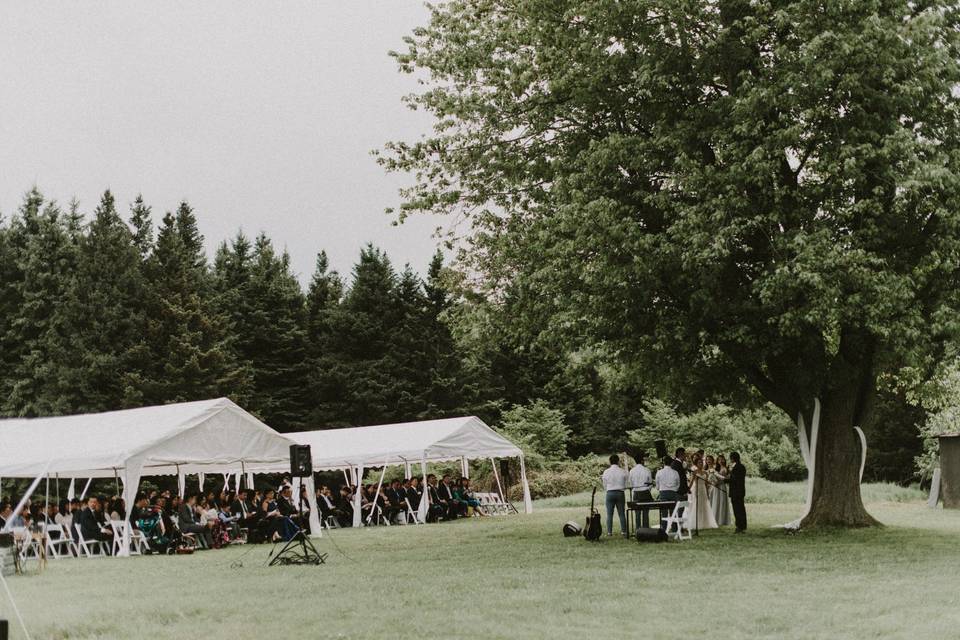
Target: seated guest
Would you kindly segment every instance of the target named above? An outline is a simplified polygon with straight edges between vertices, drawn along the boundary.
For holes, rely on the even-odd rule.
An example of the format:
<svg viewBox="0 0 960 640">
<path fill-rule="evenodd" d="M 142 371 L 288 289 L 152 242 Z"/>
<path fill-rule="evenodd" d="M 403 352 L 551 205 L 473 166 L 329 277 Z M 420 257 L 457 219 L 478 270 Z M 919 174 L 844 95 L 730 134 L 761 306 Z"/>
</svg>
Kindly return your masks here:
<svg viewBox="0 0 960 640">
<path fill-rule="evenodd" d="M 11 519 L 13 512 L 13 508 L 9 502 L 2 502 L 0 505 L 0 531 L 6 526 L 7 522 Z M 13 526 L 11 523 L 11 527 Z"/>
<path fill-rule="evenodd" d="M 471 490 L 470 479 L 466 477 L 462 477 L 460 480 L 458 490 L 458 499 L 464 503 L 467 506 L 473 509 L 475 513 L 481 516 L 487 515 L 480 509 L 480 502 L 475 493 Z"/>
<path fill-rule="evenodd" d="M 149 512 L 148 506 L 149 506 L 147 495 L 141 492 L 137 494 L 133 507 L 130 511 L 129 518 L 128 518 L 131 525 L 135 528 L 137 528 L 136 521 L 146 516 Z"/>
<path fill-rule="evenodd" d="M 400 480 L 393 480 L 385 490 L 388 506 L 391 511 L 390 519 L 391 523 L 395 517 L 401 512 L 407 510 L 406 501 L 406 495 L 402 488 L 402 484 Z"/>
<path fill-rule="evenodd" d="M 292 496 L 292 486 L 288 485 L 284 485 L 281 489 L 280 495 L 277 500 L 278 504 L 278 508 L 282 516 L 290 521 L 286 526 L 282 533 L 285 540 L 289 540 L 297 529 L 305 529 L 308 515 L 308 512 L 301 513 L 297 504 L 294 503 Z M 292 529 L 290 524 L 295 525 Z"/>
<path fill-rule="evenodd" d="M 450 475 L 446 474 L 442 477 L 442 481 L 438 488 L 439 497 L 441 502 L 445 507 L 447 511 L 447 519 L 453 519 L 466 514 L 466 505 L 457 500 L 454 494 L 454 489 Z"/>
<path fill-rule="evenodd" d="M 185 534 L 192 534 L 202 539 L 208 548 L 212 548 L 214 543 L 212 535 L 210 531 L 211 527 L 201 524 L 199 516 L 196 510 L 197 498 L 196 494 L 192 494 L 187 497 L 186 501 L 181 504 L 178 513 L 179 520 L 178 525 L 181 532 Z"/>
<path fill-rule="evenodd" d="M 417 476 L 409 479 L 405 480 L 405 486 L 406 498 L 409 505 L 414 511 L 419 509 L 420 500 L 422 496 L 422 489 L 420 486 L 420 480 Z"/>
<path fill-rule="evenodd" d="M 101 522 L 97 512 L 101 512 L 100 500 L 96 497 L 90 497 L 87 502 L 87 506 L 80 512 L 79 522 L 76 523 L 85 541 L 92 541 L 111 542 L 113 538 L 113 533 L 112 529 Z"/>
<path fill-rule="evenodd" d="M 269 534 L 271 541 L 275 542 L 282 539 L 289 540 L 295 532 L 296 528 L 290 519 L 284 516 L 280 511 L 278 500 L 275 497 L 275 493 L 272 489 L 268 489 L 264 494 L 264 498 L 261 507 L 261 520 L 268 528 Z"/>
<path fill-rule="evenodd" d="M 69 537 L 72 524 L 72 503 L 68 500 L 62 500 L 59 511 L 54 518 L 54 521 Z M 0 528 L 2 528 L 2 524 L 0 524 Z"/>
<path fill-rule="evenodd" d="M 258 517 L 258 513 L 251 502 L 248 499 L 248 491 L 245 489 L 240 489 L 236 498 L 231 505 L 231 513 L 237 520 L 239 527 L 251 530 L 255 527 Z"/>
<path fill-rule="evenodd" d="M 335 505 L 340 515 L 337 516 L 338 524 L 342 527 L 352 526 L 354 507 L 350 488 L 346 486 L 342 486 L 339 492 L 339 496 L 335 501 Z"/>
<path fill-rule="evenodd" d="M 438 490 L 437 483 L 437 477 L 433 474 L 428 474 L 427 479 L 426 495 L 428 502 L 427 522 L 432 522 L 444 517 L 449 517 L 449 511 L 450 507 L 449 502 L 442 499 Z"/>
</svg>

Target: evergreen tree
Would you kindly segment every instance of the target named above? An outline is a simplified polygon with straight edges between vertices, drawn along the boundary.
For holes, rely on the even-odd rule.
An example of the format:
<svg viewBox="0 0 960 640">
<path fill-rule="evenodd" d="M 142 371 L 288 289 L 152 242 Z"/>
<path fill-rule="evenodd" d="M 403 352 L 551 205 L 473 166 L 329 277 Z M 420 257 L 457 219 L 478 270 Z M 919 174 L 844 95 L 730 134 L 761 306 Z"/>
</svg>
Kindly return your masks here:
<svg viewBox="0 0 960 640">
<path fill-rule="evenodd" d="M 330 328 L 329 315 L 340 304 L 343 293 L 343 283 L 337 271 L 329 271 L 329 262 L 325 251 L 321 251 L 317 256 L 316 267 L 308 290 L 306 303 L 307 307 L 307 336 L 311 357 L 319 357 L 319 346 L 322 340 L 329 336 Z"/>
<path fill-rule="evenodd" d="M 251 312 L 245 323 L 247 332 L 244 355 L 252 361 L 254 370 L 254 392 L 250 406 L 260 414 L 269 425 L 280 431 L 294 431 L 305 428 L 304 418 L 307 400 L 306 337 L 306 312 L 304 296 L 299 283 L 290 270 L 290 257 L 286 251 L 278 255 L 267 237 L 262 234 L 256 238 L 248 290 Z"/>
<path fill-rule="evenodd" d="M 44 204 L 42 195 L 34 189 L 26 195 L 23 205 L 9 228 L 1 230 L 0 251 L 0 347 L 3 372 L 0 376 L 0 410 L 3 414 L 31 416 L 48 414 L 56 410 L 58 399 L 51 387 L 57 373 L 51 365 L 51 352 L 56 342 L 54 335 L 63 323 L 60 308 L 76 263 L 76 238 L 69 226 L 69 220 L 54 202 Z"/>
<path fill-rule="evenodd" d="M 56 352 L 52 357 L 58 371 L 59 411 L 83 412 L 114 409 L 137 404 L 142 369 L 149 356 L 145 343 L 146 321 L 145 307 L 146 283 L 140 268 L 140 255 L 129 229 L 117 213 L 113 195 L 106 191 L 94 213 L 94 217 L 78 244 L 78 263 L 63 308 L 63 331 L 56 338 Z"/>
<path fill-rule="evenodd" d="M 130 223 L 133 228 L 133 239 L 135 244 L 140 252 L 141 260 L 145 262 L 153 248 L 154 238 L 152 219 L 152 209 L 144 203 L 142 195 L 138 195 L 131 208 L 131 214 Z"/>
<path fill-rule="evenodd" d="M 240 402 L 245 400 L 249 385 L 249 372 L 238 364 L 228 332 L 229 322 L 227 317 L 219 312 L 214 303 L 202 240 L 196 229 L 196 221 L 188 204 L 182 203 L 176 215 L 168 213 L 164 216 L 147 268 L 152 289 L 150 343 L 156 364 L 144 385 L 145 391 L 144 404 L 204 399 L 227 395 Z"/>
<path fill-rule="evenodd" d="M 396 324 L 398 314 L 396 296 L 397 278 L 387 255 L 369 244 L 361 251 L 360 260 L 354 267 L 351 285 L 341 304 L 329 312 L 329 333 L 321 339 L 317 348 L 321 354 L 314 362 L 311 384 L 315 406 L 310 420 L 318 426 L 366 425 L 393 421 L 398 418 L 397 405 L 397 391 L 388 360 L 391 349 L 392 331 Z"/>
</svg>

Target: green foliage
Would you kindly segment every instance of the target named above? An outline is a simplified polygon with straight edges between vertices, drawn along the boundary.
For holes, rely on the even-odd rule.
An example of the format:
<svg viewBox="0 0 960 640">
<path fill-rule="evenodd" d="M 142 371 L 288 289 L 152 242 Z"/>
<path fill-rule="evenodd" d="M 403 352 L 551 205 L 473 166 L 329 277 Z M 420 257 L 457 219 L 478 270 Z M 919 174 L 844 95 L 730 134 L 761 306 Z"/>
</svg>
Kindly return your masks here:
<svg viewBox="0 0 960 640">
<path fill-rule="evenodd" d="M 499 431 L 524 449 L 525 453 L 529 452 L 550 460 L 556 460 L 567 456 L 566 446 L 570 433 L 570 428 L 566 423 L 562 412 L 552 408 L 541 399 L 524 406 L 516 406 L 504 412 Z"/>
<path fill-rule="evenodd" d="M 822 400 L 821 441 L 831 463 L 819 465 L 811 523 L 871 524 L 855 492 L 860 451 L 852 426 L 871 426 L 879 379 L 935 364 L 960 329 L 960 94 L 960 34 L 957 9 L 951 2 L 741 2 L 602 2 L 519 0 L 454 0 L 431 7 L 431 22 L 408 37 L 405 50 L 394 54 L 401 70 L 423 79 L 424 88 L 407 103 L 435 117 L 434 133 L 417 141 L 389 143 L 379 159 L 387 169 L 413 174 L 416 183 L 402 192 L 399 218 L 419 211 L 468 218 L 461 259 L 475 279 L 474 292 L 508 314 L 514 329 L 553 364 L 589 349 L 601 352 L 646 394 L 691 406 L 742 401 L 752 390 L 793 418 Z M 782 438 L 768 443 L 780 452 Z"/>
<path fill-rule="evenodd" d="M 653 451 L 654 440 L 663 439 L 671 449 L 682 446 L 690 451 L 701 448 L 714 455 L 722 454 L 729 458 L 730 451 L 738 451 L 751 474 L 778 481 L 805 477 L 806 470 L 799 452 L 799 446 L 796 440 L 796 426 L 779 410 L 769 405 L 757 409 L 737 410 L 725 405 L 709 405 L 694 413 L 682 414 L 662 400 L 648 400 L 643 410 L 644 427 L 628 434 L 632 445 Z"/>
<path fill-rule="evenodd" d="M 945 433 L 960 433 L 960 360 L 953 360 L 942 367 L 936 376 L 926 386 L 922 402 L 927 412 L 927 418 L 920 430 L 924 451 L 914 459 L 917 473 L 922 480 L 928 479 L 935 468 L 939 467 L 939 443 L 938 436 Z"/>
</svg>

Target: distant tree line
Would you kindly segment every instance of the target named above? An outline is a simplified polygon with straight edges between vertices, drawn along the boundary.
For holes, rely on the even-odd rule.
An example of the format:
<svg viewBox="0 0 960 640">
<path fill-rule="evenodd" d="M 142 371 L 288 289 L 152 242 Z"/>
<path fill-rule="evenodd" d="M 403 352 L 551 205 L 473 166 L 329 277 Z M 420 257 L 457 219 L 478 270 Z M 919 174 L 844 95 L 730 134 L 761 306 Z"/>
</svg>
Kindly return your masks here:
<svg viewBox="0 0 960 640">
<path fill-rule="evenodd" d="M 495 304 L 472 296 L 457 274 L 446 269 L 439 251 L 423 279 L 408 266 L 398 271 L 384 252 L 368 244 L 347 278 L 332 270 L 322 250 L 306 291 L 291 270 L 289 255 L 263 234 L 251 239 L 242 233 L 222 244 L 209 262 L 194 210 L 186 201 L 155 224 L 152 209 L 139 196 L 123 214 L 112 193 L 105 192 L 91 215 L 84 217 L 75 201 L 65 208 L 32 189 L 14 214 L 0 219 L 0 416 L 37 416 L 88 412 L 228 396 L 280 431 L 371 424 L 473 414 L 495 423 L 510 408 L 540 402 L 560 412 L 572 432 L 567 445 L 571 454 L 617 447 L 629 427 L 636 427 L 639 394 L 595 353 L 570 354 L 542 343 L 509 321 L 510 299 Z"/>
</svg>

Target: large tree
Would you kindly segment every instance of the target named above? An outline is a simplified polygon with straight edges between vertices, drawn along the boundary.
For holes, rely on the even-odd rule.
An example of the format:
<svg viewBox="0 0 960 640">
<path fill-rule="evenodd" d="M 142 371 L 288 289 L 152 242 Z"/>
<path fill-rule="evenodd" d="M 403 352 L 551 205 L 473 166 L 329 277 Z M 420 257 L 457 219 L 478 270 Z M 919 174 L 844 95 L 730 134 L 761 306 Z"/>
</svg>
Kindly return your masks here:
<svg viewBox="0 0 960 640">
<path fill-rule="evenodd" d="M 960 76 L 956 7 L 948 2 L 776 0 L 772 2 L 718 1 L 455 0 L 433 7 L 430 24 L 414 32 L 406 51 L 396 55 L 401 68 L 424 77 L 428 90 L 412 97 L 412 105 L 437 116 L 434 135 L 413 143 L 392 143 L 381 159 L 388 168 L 416 173 L 417 184 L 405 192 L 401 216 L 417 211 L 461 214 L 473 220 L 468 252 L 494 298 L 509 286 L 524 303 L 527 318 L 548 319 L 541 330 L 599 345 L 657 384 L 732 393 L 748 385 L 793 417 L 803 414 L 809 426 L 816 398 L 822 407 L 812 501 L 802 525 L 873 525 L 858 490 L 859 444 L 853 427 L 870 423 L 878 378 L 937 358 L 953 330 L 960 258 L 960 157 L 957 86 Z"/>
</svg>

